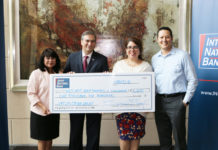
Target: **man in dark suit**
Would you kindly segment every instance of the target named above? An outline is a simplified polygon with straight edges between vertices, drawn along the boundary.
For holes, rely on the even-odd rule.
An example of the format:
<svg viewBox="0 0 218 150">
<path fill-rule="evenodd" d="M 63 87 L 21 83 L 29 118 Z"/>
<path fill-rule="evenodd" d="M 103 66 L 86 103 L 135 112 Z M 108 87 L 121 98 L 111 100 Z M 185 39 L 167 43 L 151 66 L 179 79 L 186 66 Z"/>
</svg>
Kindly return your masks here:
<svg viewBox="0 0 218 150">
<path fill-rule="evenodd" d="M 70 72 L 80 73 L 84 73 L 103 72 L 108 71 L 108 67 L 107 58 L 104 56 L 94 51 L 94 50 L 96 43 L 96 36 L 94 32 L 89 30 L 82 33 L 81 40 L 82 50 L 71 54 L 68 59 L 64 70 L 65 73 Z M 70 123 L 71 127 L 70 136 L 69 150 L 82 150 L 83 148 L 82 140 L 83 130 L 84 118 L 86 115 L 86 125 L 87 139 L 87 143 L 86 150 L 99 150 L 100 132 L 101 118 L 101 114 L 70 114 Z"/>
</svg>

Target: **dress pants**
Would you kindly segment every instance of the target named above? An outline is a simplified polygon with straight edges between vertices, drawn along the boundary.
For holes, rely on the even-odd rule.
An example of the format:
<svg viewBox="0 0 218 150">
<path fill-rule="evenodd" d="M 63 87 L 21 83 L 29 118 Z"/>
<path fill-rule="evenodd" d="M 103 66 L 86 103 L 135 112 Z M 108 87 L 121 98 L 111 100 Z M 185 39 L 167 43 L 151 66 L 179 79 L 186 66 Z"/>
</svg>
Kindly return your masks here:
<svg viewBox="0 0 218 150">
<path fill-rule="evenodd" d="M 101 119 L 101 114 L 70 114 L 70 124 L 71 128 L 70 135 L 70 139 L 69 150 L 83 150 L 83 142 L 82 144 L 83 136 L 83 129 L 84 119 L 86 115 L 86 125 L 87 139 L 87 143 L 86 150 L 99 150 L 100 133 Z"/>
<path fill-rule="evenodd" d="M 168 98 L 160 96 L 157 93 L 156 98 L 156 104 L 155 119 L 157 127 L 158 135 L 159 135 L 160 147 L 161 150 L 172 150 L 172 133 L 174 138 L 175 142 L 174 150 L 185 150 L 187 149 L 186 144 L 186 133 L 185 122 L 186 108 L 183 103 L 184 94 L 178 96 L 172 97 L 168 97 Z"/>
</svg>

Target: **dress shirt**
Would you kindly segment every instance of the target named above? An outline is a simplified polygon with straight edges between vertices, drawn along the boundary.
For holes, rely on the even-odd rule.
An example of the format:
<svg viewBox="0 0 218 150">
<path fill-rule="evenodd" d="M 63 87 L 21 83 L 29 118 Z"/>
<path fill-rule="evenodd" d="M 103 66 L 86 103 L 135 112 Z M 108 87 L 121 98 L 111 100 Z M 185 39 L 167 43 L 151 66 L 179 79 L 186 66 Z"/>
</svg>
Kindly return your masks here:
<svg viewBox="0 0 218 150">
<path fill-rule="evenodd" d="M 27 95 L 30 102 L 30 110 L 35 113 L 40 115 L 45 116 L 45 115 L 42 110 L 38 105 L 35 104 L 38 102 L 40 102 L 44 104 L 46 108 L 49 108 L 49 83 L 50 77 L 48 72 L 46 71 L 42 72 L 40 69 L 36 69 L 31 73 L 27 87 Z"/>
<path fill-rule="evenodd" d="M 152 57 L 152 66 L 155 73 L 156 83 L 156 92 L 159 94 L 170 94 L 186 92 L 186 94 L 183 100 L 184 104 L 190 101 L 196 89 L 198 83 L 197 78 L 197 76 L 195 72 L 194 66 L 190 57 L 186 51 L 176 48 L 172 48 L 170 52 L 166 55 L 162 55 L 161 50 L 156 54 Z"/>
<path fill-rule="evenodd" d="M 84 62 L 85 56 L 88 56 L 87 61 L 87 67 L 89 63 L 90 62 L 91 58 L 93 52 L 89 53 L 91 54 L 85 55 L 82 51 L 82 59 Z"/>
</svg>

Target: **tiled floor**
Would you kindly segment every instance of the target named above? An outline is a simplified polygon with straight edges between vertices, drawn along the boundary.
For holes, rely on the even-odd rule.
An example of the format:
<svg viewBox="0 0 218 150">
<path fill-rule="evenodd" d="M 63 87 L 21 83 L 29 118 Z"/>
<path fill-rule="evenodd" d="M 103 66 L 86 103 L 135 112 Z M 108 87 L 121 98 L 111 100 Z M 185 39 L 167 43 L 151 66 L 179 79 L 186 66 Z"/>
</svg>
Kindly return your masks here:
<svg viewBox="0 0 218 150">
<path fill-rule="evenodd" d="M 37 147 L 27 146 L 14 146 L 12 147 L 11 145 L 10 150 L 37 150 Z M 142 146 L 138 149 L 141 150 L 159 150 L 159 147 L 157 146 Z M 100 150 L 119 150 L 119 147 L 100 147 Z M 53 147 L 52 150 L 68 150 L 68 147 Z"/>
</svg>

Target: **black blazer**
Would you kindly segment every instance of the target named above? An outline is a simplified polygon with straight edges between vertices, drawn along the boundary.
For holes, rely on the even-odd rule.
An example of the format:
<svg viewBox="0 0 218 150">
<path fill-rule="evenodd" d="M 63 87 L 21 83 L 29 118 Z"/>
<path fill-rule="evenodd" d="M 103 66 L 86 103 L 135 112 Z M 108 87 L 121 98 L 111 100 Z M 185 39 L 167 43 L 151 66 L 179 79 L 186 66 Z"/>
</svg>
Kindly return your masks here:
<svg viewBox="0 0 218 150">
<path fill-rule="evenodd" d="M 97 53 L 98 52 L 93 51 L 93 53 L 91 57 L 90 61 L 87 67 L 86 72 L 102 72 L 110 70 L 108 68 L 107 58 L 101 54 Z M 80 52 L 75 52 L 70 54 L 66 63 L 65 70 L 64 68 L 64 73 L 66 73 L 71 71 L 77 73 L 84 73 L 83 68 L 82 55 L 82 51 L 78 51 Z"/>
</svg>

